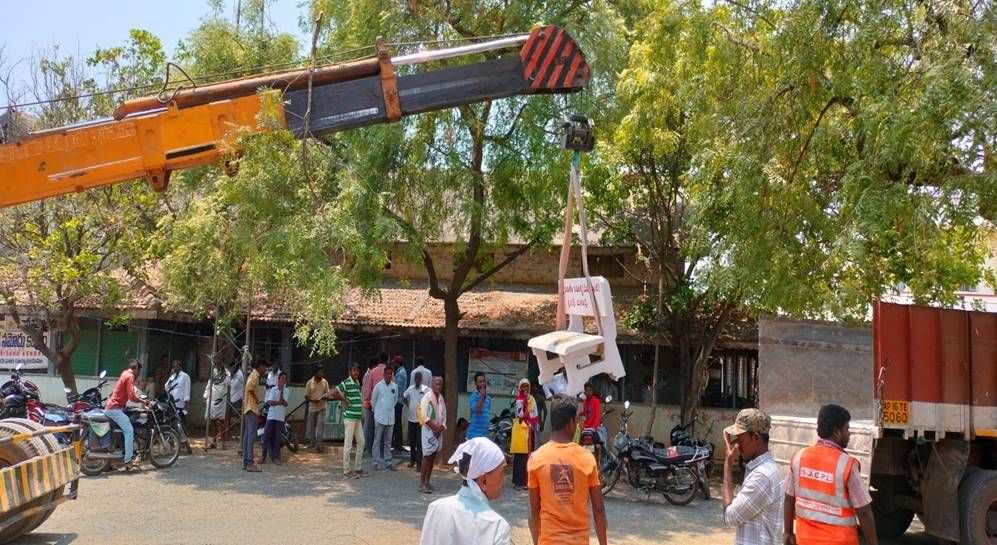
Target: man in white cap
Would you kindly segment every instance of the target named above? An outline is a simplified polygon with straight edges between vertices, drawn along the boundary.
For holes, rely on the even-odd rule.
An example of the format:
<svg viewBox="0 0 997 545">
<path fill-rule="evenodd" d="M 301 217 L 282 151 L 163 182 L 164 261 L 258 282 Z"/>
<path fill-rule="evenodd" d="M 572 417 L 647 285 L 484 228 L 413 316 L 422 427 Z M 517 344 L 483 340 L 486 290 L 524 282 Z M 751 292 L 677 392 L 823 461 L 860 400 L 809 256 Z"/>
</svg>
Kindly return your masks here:
<svg viewBox="0 0 997 545">
<path fill-rule="evenodd" d="M 511 531 L 509 523 L 490 507 L 489 500 L 497 499 L 501 494 L 504 477 L 505 458 L 500 448 L 488 439 L 479 437 L 466 441 L 459 446 L 449 460 L 449 464 L 456 464 L 455 471 L 465 479 L 457 494 L 437 500 L 430 504 L 424 522 L 421 537 L 421 545 L 449 544 L 454 545 L 511 545 Z"/>
<path fill-rule="evenodd" d="M 768 449 L 769 434 L 771 423 L 770 417 L 758 409 L 750 408 L 739 411 L 734 424 L 723 430 L 727 450 L 723 475 L 723 522 L 725 526 L 736 527 L 735 545 L 783 545 L 783 479 L 779 468 Z M 734 496 L 733 468 L 740 456 L 746 464 L 746 471 L 741 490 Z"/>
</svg>

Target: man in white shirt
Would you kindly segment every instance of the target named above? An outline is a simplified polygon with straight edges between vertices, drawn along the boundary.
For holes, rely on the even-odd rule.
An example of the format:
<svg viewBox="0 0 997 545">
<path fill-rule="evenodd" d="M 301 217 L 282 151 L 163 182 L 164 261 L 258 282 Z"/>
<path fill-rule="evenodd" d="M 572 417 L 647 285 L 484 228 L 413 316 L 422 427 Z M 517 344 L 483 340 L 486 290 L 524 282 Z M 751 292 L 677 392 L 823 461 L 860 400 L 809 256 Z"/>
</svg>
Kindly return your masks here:
<svg viewBox="0 0 997 545">
<path fill-rule="evenodd" d="M 279 363 L 274 362 L 269 368 L 266 377 L 266 390 L 268 391 L 273 388 L 277 386 L 279 376 L 281 372 L 281 368 Z"/>
<path fill-rule="evenodd" d="M 421 472 L 422 450 L 421 425 L 418 413 L 423 396 L 431 389 L 423 382 L 423 374 L 413 372 L 413 384 L 408 387 L 403 395 L 403 401 L 407 408 L 405 412 L 408 422 L 408 436 L 410 452 L 410 460 L 408 467 L 415 467 Z"/>
<path fill-rule="evenodd" d="M 501 495 L 504 477 L 505 457 L 500 448 L 488 439 L 479 437 L 465 442 L 458 447 L 449 462 L 457 465 L 458 472 L 464 479 L 464 483 L 455 495 L 435 501 L 429 505 L 423 524 L 420 545 L 450 544 L 455 545 L 511 545 L 511 528 L 508 522 L 490 507 L 490 502 Z"/>
<path fill-rule="evenodd" d="M 551 380 L 543 385 L 543 389 L 547 400 L 550 400 L 556 397 L 564 397 L 568 388 L 568 382 L 563 369 L 556 372 Z"/>
<path fill-rule="evenodd" d="M 421 356 L 414 359 L 416 367 L 412 372 L 412 376 L 418 374 L 422 374 L 422 384 L 428 388 L 431 386 L 433 376 L 431 371 L 425 367 L 425 361 Z"/>
<path fill-rule="evenodd" d="M 171 396 L 178 409 L 185 411 L 188 406 L 190 399 L 191 383 L 189 375 L 183 370 L 183 366 L 180 360 L 174 360 L 172 368 L 172 372 L 166 383 L 166 390 Z"/>
<path fill-rule="evenodd" d="M 186 422 L 187 408 L 189 405 L 191 394 L 191 380 L 189 376 L 183 369 L 183 363 L 179 360 L 174 360 L 172 367 L 172 372 L 166 382 L 165 387 L 166 392 L 172 397 L 178 410 L 182 428 L 185 430 L 187 426 Z M 192 451 L 189 442 L 184 441 L 185 450 L 189 455 Z"/>
<path fill-rule="evenodd" d="M 243 395 L 243 391 L 245 387 L 245 378 L 240 363 L 236 362 L 232 367 L 230 371 L 229 394 L 229 403 L 236 408 L 237 415 L 241 405 Z"/>
<path fill-rule="evenodd" d="M 391 438 L 393 430 L 395 413 L 394 409 L 399 397 L 398 386 L 393 380 L 394 370 L 390 367 L 385 367 L 382 380 L 376 384 L 373 390 L 371 400 L 375 426 L 374 441 L 372 452 L 375 469 L 395 470 L 392 460 L 391 447 Z"/>
</svg>

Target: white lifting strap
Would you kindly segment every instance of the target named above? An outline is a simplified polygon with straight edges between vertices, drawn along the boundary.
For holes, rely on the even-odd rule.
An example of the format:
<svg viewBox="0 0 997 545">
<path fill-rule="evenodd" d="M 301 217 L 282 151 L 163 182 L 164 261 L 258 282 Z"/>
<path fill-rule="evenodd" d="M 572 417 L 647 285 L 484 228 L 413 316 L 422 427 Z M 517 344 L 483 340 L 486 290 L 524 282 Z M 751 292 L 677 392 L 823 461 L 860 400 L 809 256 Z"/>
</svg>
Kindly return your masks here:
<svg viewBox="0 0 997 545">
<path fill-rule="evenodd" d="M 571 253 L 574 212 L 574 208 L 577 202 L 580 235 L 581 259 L 583 274 L 585 278 L 599 336 L 603 336 L 603 331 L 600 316 L 600 311 L 587 261 L 587 222 L 583 196 L 581 188 L 581 153 L 576 153 L 572 160 L 569 181 L 564 229 L 559 266 L 558 287 L 559 292 L 557 308 L 556 329 L 561 330 L 565 329 L 567 317 L 564 301 L 565 297 L 564 282 Z"/>
<path fill-rule="evenodd" d="M 567 381 L 566 391 L 561 394 L 572 396 L 582 391 L 585 382 L 596 375 L 605 374 L 614 380 L 624 377 L 625 373 L 616 340 L 616 328 L 610 285 L 604 277 L 591 277 L 587 262 L 588 231 L 583 196 L 581 187 L 580 154 L 576 153 L 573 159 L 568 191 L 568 199 L 564 222 L 564 238 L 562 242 L 558 275 L 558 298 L 555 331 L 531 338 L 528 344 L 538 362 L 540 383 L 544 384 L 553 379 L 556 371 L 563 367 Z M 566 278 L 571 251 L 575 206 L 579 217 L 582 268 L 583 278 Z M 599 335 L 585 334 L 585 317 L 594 318 Z"/>
</svg>

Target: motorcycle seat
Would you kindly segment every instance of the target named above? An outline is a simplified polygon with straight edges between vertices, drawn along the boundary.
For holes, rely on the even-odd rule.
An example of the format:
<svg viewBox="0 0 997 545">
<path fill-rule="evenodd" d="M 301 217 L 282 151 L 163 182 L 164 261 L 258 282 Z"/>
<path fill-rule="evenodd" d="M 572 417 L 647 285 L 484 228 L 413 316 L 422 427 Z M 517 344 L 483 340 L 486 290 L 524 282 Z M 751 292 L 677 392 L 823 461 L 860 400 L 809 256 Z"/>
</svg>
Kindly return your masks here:
<svg viewBox="0 0 997 545">
<path fill-rule="evenodd" d="M 687 462 L 695 458 L 699 455 L 699 449 L 695 447 L 681 446 L 674 446 L 668 448 L 660 449 L 656 449 L 655 454 L 664 462 L 671 464 L 679 464 Z"/>
<path fill-rule="evenodd" d="M 111 422 L 111 419 L 105 415 L 103 411 L 97 410 L 93 410 L 83 413 L 81 416 L 82 420 L 88 422 L 103 423 L 107 423 Z"/>
</svg>

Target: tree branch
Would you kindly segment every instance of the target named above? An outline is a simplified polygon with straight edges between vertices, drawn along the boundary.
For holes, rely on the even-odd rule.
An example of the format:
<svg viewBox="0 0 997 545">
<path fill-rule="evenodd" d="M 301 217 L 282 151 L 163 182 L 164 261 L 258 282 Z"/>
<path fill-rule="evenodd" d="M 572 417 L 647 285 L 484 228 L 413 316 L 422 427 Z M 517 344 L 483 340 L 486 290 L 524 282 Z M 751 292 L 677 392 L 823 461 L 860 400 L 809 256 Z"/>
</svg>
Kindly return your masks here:
<svg viewBox="0 0 997 545">
<path fill-rule="evenodd" d="M 754 15 L 766 23 L 772 28 L 776 28 L 773 22 L 757 10 L 739 2 L 734 0 L 722 0 L 727 3 L 737 7 Z"/>
<path fill-rule="evenodd" d="M 426 270 L 429 283 L 429 295 L 434 298 L 441 299 L 445 299 L 449 293 L 440 287 L 439 277 L 436 272 L 434 262 L 422 237 L 411 223 L 385 205 L 382 209 L 384 213 L 398 224 L 402 229 L 408 233 L 415 243 L 419 246 L 424 266 Z"/>
<path fill-rule="evenodd" d="M 802 146 L 794 163 L 788 179 L 789 185 L 793 182 L 804 157 L 808 150 L 816 131 L 820 124 L 823 118 L 830 108 L 836 104 L 847 106 L 853 102 L 851 98 L 836 96 L 830 99 L 822 109 L 810 130 Z"/>
<path fill-rule="evenodd" d="M 460 291 L 458 295 L 473 289 L 502 269 L 511 263 L 520 256 L 524 254 L 537 244 L 535 240 L 531 240 L 526 244 L 516 249 L 513 253 L 509 254 L 499 263 L 493 266 L 488 270 L 480 274 L 471 282 L 463 287 Z"/>
</svg>

